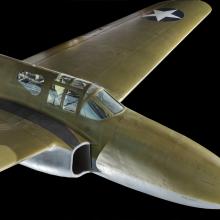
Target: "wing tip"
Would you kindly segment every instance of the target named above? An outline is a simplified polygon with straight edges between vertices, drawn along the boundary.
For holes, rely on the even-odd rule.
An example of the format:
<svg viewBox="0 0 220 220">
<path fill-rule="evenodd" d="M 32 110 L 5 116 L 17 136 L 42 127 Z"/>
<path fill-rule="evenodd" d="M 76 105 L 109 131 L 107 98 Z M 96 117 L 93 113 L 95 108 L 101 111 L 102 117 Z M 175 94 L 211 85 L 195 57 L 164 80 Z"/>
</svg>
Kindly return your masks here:
<svg viewBox="0 0 220 220">
<path fill-rule="evenodd" d="M 201 3 L 206 7 L 208 12 L 210 13 L 212 10 L 212 8 L 210 4 L 205 1 L 201 0 Z"/>
</svg>

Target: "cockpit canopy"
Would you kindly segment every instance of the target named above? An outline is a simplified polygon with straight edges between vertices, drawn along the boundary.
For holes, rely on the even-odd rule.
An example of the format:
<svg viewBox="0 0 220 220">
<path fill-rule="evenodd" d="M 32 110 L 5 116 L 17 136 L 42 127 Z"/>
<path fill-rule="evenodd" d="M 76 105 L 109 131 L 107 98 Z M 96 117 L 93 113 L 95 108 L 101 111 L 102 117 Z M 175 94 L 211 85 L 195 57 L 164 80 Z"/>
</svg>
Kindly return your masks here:
<svg viewBox="0 0 220 220">
<path fill-rule="evenodd" d="M 112 117 L 122 111 L 124 107 L 108 94 L 103 88 L 89 82 L 75 78 L 69 75 L 65 74 L 59 74 L 52 85 L 51 89 L 50 89 L 48 94 L 47 103 L 59 108 L 62 108 L 62 110 L 72 113 L 75 113 L 87 118 L 94 120 L 101 120 Z"/>
</svg>

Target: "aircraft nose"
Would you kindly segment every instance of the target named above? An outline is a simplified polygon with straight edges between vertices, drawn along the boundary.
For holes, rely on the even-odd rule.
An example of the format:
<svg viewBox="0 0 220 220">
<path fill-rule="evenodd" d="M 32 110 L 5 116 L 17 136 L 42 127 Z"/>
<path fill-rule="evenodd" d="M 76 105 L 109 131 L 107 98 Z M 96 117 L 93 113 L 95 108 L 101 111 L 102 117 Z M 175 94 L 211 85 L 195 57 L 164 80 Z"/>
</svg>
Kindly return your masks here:
<svg viewBox="0 0 220 220">
<path fill-rule="evenodd" d="M 145 193 L 167 200 L 185 205 L 203 208 L 220 209 L 220 158 L 208 150 L 192 140 L 172 130 L 138 114 L 132 111 L 127 110 L 124 115 L 116 132 L 114 140 L 105 146 L 97 159 L 97 167 L 102 176 L 113 181 Z"/>
</svg>

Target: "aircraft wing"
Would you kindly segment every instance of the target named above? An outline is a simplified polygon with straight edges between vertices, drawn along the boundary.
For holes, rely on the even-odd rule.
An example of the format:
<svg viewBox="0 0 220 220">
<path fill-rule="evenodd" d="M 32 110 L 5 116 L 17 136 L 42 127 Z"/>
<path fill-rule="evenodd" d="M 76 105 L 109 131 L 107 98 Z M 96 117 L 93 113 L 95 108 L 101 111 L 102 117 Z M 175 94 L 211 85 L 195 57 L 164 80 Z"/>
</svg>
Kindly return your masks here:
<svg viewBox="0 0 220 220">
<path fill-rule="evenodd" d="M 27 62 L 62 72 L 90 81 L 94 82 L 107 89 L 117 100 L 122 101 L 150 72 L 179 44 L 206 16 L 210 13 L 211 9 L 206 3 L 199 0 L 176 0 L 162 2 L 146 8 L 140 11 L 95 31 L 67 42 L 56 47 L 40 53 L 25 60 Z"/>
<path fill-rule="evenodd" d="M 2 100 L 0 102 L 0 172 L 24 160 L 34 156 L 52 147 L 57 146 L 61 146 L 67 149 L 67 144 L 50 131 L 54 130 L 53 129 L 53 125 L 51 121 L 46 120 L 45 116 L 44 116 L 39 113 L 35 113 L 29 110 L 25 107 L 20 106 L 14 103 L 8 101 Z M 45 126 L 49 126 L 51 128 L 45 128 Z"/>
</svg>

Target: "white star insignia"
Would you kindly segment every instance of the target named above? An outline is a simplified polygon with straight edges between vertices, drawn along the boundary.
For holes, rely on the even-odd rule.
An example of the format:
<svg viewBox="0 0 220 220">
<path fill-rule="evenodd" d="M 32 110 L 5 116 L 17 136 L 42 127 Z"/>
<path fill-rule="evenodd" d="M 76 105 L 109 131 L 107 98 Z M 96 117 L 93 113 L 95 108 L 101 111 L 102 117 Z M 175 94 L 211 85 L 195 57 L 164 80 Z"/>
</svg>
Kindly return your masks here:
<svg viewBox="0 0 220 220">
<path fill-rule="evenodd" d="M 151 14 L 147 14 L 142 17 L 156 17 L 156 18 L 158 22 L 164 19 L 165 18 L 173 18 L 180 19 L 182 18 L 173 14 L 173 13 L 177 11 L 178 10 L 171 10 L 165 11 L 157 10 L 153 10 L 153 13 Z"/>
</svg>

